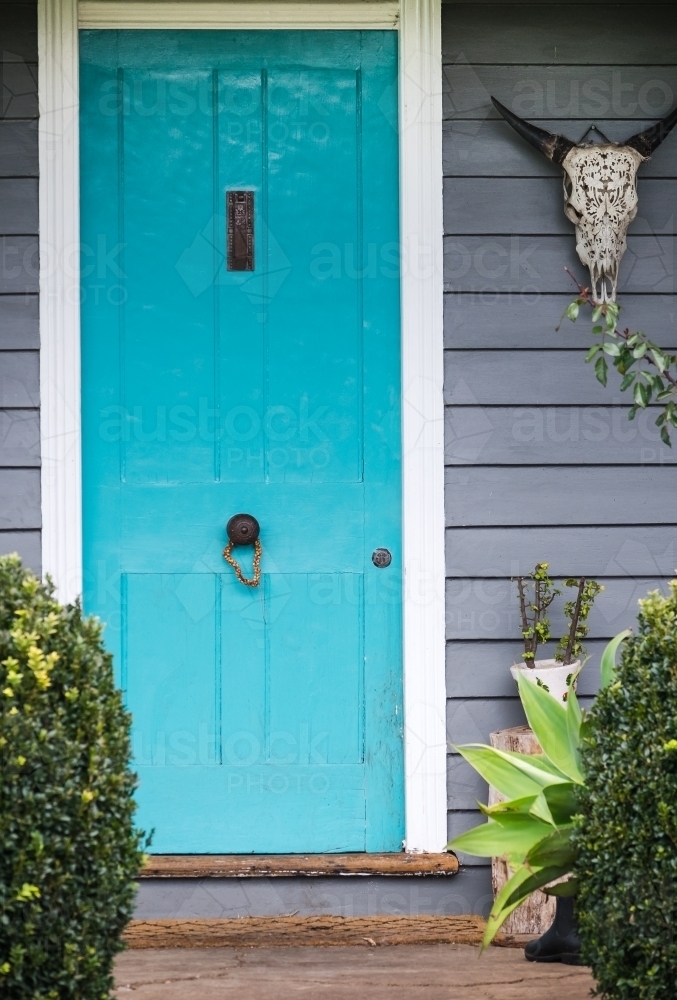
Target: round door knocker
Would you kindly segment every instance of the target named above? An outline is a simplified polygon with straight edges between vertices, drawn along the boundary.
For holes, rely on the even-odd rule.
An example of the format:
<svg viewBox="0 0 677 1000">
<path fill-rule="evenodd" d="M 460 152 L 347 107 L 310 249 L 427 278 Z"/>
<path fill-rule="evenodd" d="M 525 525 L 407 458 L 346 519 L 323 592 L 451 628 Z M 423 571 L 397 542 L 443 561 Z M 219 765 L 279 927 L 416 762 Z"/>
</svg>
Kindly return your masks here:
<svg viewBox="0 0 677 1000">
<path fill-rule="evenodd" d="M 256 518 L 247 514 L 236 514 L 229 519 L 226 529 L 229 540 L 223 552 L 223 557 L 234 570 L 239 581 L 244 585 L 250 587 L 259 587 L 261 574 L 260 568 L 262 548 L 259 538 L 260 526 Z M 232 553 L 234 547 L 246 546 L 247 545 L 254 545 L 253 570 L 253 578 L 249 579 L 243 573 Z"/>
<path fill-rule="evenodd" d="M 387 568 L 392 563 L 392 556 L 390 552 L 387 548 L 376 548 L 372 554 L 372 563 L 378 568 Z"/>
</svg>

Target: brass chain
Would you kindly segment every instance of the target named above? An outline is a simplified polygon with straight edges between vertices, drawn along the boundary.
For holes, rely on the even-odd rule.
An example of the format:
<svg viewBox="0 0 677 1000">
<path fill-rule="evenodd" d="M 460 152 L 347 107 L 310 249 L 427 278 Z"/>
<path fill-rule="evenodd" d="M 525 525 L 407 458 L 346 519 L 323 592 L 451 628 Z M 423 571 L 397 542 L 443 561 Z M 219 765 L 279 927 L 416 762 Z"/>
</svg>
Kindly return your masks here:
<svg viewBox="0 0 677 1000">
<path fill-rule="evenodd" d="M 232 566 L 238 579 L 243 585 L 254 588 L 260 586 L 261 572 L 260 566 L 262 553 L 261 543 L 257 538 L 254 544 L 254 548 L 253 569 L 254 575 L 252 579 L 246 578 L 236 560 L 232 555 L 233 543 L 231 540 L 223 551 L 223 556 L 228 563 Z"/>
</svg>

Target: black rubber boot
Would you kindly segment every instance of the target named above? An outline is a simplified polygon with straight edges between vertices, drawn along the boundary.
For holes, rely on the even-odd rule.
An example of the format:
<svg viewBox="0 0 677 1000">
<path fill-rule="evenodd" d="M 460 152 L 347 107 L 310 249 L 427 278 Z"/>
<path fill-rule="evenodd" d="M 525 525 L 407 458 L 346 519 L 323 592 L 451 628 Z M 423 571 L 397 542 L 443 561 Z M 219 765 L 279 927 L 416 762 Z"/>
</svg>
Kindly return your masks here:
<svg viewBox="0 0 677 1000">
<path fill-rule="evenodd" d="M 577 965 L 581 964 L 580 955 L 580 946 L 574 909 L 574 901 L 572 897 L 556 897 L 556 914 L 552 925 L 539 939 L 529 942 L 525 949 L 525 956 L 528 961 L 548 963 L 560 962 L 564 964 Z"/>
</svg>

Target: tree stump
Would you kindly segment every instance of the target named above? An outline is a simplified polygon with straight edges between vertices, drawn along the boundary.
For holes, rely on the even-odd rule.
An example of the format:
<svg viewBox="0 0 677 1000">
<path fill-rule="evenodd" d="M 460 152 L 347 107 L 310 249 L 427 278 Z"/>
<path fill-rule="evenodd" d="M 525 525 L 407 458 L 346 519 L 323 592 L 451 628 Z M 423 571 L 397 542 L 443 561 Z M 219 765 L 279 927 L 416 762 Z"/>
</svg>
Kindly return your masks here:
<svg viewBox="0 0 677 1000">
<path fill-rule="evenodd" d="M 554 921 L 556 900 L 538 889 L 509 916 L 502 927 L 502 933 L 509 935 L 542 935 Z M 528 726 L 524 725 L 489 734 L 491 747 L 505 751 L 513 751 L 525 754 L 537 754 L 543 752 L 532 730 Z M 495 898 L 510 877 L 508 865 L 504 858 L 492 858 L 492 889 Z M 490 787 L 489 792 L 489 805 L 493 805 L 506 798 Z"/>
</svg>

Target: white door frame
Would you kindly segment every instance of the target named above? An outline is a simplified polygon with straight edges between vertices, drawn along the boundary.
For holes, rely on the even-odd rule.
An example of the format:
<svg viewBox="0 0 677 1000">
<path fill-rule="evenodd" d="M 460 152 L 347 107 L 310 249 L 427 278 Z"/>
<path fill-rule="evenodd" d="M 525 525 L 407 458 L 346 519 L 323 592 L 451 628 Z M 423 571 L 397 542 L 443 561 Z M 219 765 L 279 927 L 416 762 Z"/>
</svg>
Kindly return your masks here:
<svg viewBox="0 0 677 1000">
<path fill-rule="evenodd" d="M 442 186 L 441 123 L 441 0 L 372 0 L 292 3 L 279 0 L 245 2 L 172 0 L 81 0 L 79 11 L 77 0 L 38 0 L 39 71 L 41 415 L 43 543 L 43 571 L 55 580 L 60 600 L 74 600 L 82 590 L 82 519 L 80 390 L 78 60 L 77 27 L 310 28 L 338 29 L 398 28 L 400 36 L 400 220 L 403 257 L 401 289 L 403 414 L 404 679 L 406 850 L 440 852 L 446 843 L 446 781 L 444 557 Z"/>
</svg>

